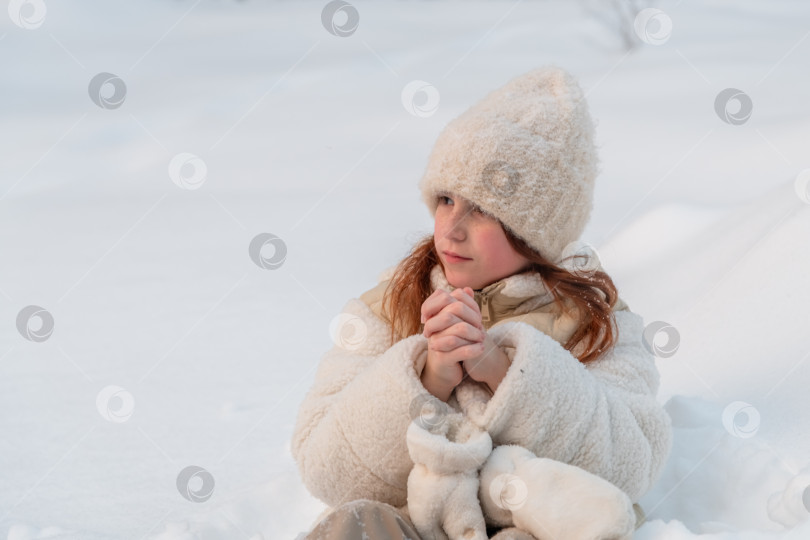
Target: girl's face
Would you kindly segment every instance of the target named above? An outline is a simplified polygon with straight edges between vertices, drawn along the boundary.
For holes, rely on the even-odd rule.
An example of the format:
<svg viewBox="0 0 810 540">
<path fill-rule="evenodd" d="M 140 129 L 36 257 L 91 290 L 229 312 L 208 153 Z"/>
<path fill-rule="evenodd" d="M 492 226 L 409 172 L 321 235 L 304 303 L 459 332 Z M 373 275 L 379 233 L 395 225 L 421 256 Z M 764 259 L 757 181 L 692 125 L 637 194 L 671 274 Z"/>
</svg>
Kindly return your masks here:
<svg viewBox="0 0 810 540">
<path fill-rule="evenodd" d="M 439 193 L 435 216 L 434 233 L 434 242 L 445 271 L 446 278 L 451 285 L 457 288 L 468 286 L 476 291 L 494 282 L 523 270 L 531 262 L 515 251 L 507 239 L 499 221 L 461 197 Z M 451 257 L 450 252 L 465 258 Z"/>
</svg>

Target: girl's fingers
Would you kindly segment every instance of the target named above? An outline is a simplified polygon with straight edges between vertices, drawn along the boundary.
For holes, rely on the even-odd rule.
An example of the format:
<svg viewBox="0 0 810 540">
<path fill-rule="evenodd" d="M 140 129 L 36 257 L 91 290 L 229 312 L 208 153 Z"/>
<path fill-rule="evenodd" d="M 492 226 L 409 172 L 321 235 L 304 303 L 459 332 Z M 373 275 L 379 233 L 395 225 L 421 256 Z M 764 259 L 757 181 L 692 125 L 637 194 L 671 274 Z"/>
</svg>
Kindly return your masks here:
<svg viewBox="0 0 810 540">
<path fill-rule="evenodd" d="M 450 304 L 436 316 L 432 317 L 424 324 L 423 335 L 428 338 L 433 334 L 447 330 L 456 325 L 460 324 L 467 327 L 472 331 L 479 332 L 484 332 L 484 327 L 479 314 L 459 301 Z M 455 332 L 459 333 L 461 326 Z"/>
<path fill-rule="evenodd" d="M 454 289 L 451 293 L 438 289 L 431 294 L 425 301 L 422 306 L 421 313 L 421 322 L 424 323 L 436 315 L 455 302 L 459 302 L 468 309 L 462 309 L 459 311 L 454 311 L 459 308 L 454 306 L 452 312 L 469 323 L 482 329 L 480 310 L 473 297 L 474 293 L 471 288 L 467 287 L 463 289 Z"/>
<path fill-rule="evenodd" d="M 484 329 L 480 310 L 473 297 L 469 296 L 461 289 L 455 289 L 451 294 L 456 301 L 445 306 L 440 314 L 447 312 L 475 327 L 483 331 Z"/>
<path fill-rule="evenodd" d="M 455 335 L 443 335 L 440 337 L 435 337 L 431 342 L 429 346 L 431 350 L 442 352 L 450 352 L 462 347 L 467 347 L 471 348 L 467 351 L 471 354 L 476 351 L 478 351 L 480 355 L 480 350 L 483 346 L 482 342 L 468 340 Z"/>
<path fill-rule="evenodd" d="M 474 293 L 472 289 L 468 287 L 463 288 L 465 289 L 456 289 L 450 294 L 466 305 L 470 307 L 473 312 L 477 314 L 480 319 L 480 310 L 474 298 Z"/>
<path fill-rule="evenodd" d="M 436 289 L 423 303 L 421 309 L 421 322 L 424 323 L 429 319 L 440 311 L 446 305 L 450 302 L 449 295 L 444 291 L 440 289 Z"/>
<path fill-rule="evenodd" d="M 429 320 L 426 324 L 423 333 L 425 337 L 430 338 L 434 336 L 439 337 L 446 335 L 454 335 L 472 342 L 479 342 L 485 340 L 486 334 L 483 328 L 471 325 L 468 321 L 463 320 L 452 314 L 448 316 L 442 314 Z"/>
</svg>

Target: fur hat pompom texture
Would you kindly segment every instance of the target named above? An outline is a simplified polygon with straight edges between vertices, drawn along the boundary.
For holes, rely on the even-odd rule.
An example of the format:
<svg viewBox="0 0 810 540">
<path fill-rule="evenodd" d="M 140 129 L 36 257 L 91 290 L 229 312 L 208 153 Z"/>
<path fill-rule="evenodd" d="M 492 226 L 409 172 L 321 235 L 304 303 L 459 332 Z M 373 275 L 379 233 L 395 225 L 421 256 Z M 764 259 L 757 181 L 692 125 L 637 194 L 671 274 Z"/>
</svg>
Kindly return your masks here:
<svg viewBox="0 0 810 540">
<path fill-rule="evenodd" d="M 592 208 L 594 185 L 599 166 L 594 139 L 594 125 L 581 87 L 571 74 L 558 66 L 544 66 L 514 78 L 482 99 L 446 125 L 438 137 L 429 158 L 426 170 L 419 184 L 423 200 L 434 217 L 440 195 L 461 196 L 496 218 L 508 229 L 553 263 L 559 262 L 565 247 L 579 238 L 588 222 Z"/>
</svg>

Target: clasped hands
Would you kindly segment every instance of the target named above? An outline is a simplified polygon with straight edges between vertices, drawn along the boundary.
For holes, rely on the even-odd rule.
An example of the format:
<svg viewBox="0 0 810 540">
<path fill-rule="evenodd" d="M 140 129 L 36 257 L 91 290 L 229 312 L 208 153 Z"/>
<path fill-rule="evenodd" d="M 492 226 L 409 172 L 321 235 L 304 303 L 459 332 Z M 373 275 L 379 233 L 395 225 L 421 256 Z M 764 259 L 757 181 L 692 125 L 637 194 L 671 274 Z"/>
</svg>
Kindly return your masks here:
<svg viewBox="0 0 810 540">
<path fill-rule="evenodd" d="M 474 291 L 469 287 L 454 289 L 451 293 L 437 288 L 423 303 L 421 309 L 421 322 L 425 325 L 423 334 L 428 340 L 428 350 L 427 359 L 421 375 L 421 380 L 427 391 L 446 402 L 454 388 L 463 380 L 465 371 L 473 380 L 485 383 L 494 393 L 509 368 L 509 358 L 487 333 L 483 326 L 481 312 L 474 298 Z"/>
</svg>

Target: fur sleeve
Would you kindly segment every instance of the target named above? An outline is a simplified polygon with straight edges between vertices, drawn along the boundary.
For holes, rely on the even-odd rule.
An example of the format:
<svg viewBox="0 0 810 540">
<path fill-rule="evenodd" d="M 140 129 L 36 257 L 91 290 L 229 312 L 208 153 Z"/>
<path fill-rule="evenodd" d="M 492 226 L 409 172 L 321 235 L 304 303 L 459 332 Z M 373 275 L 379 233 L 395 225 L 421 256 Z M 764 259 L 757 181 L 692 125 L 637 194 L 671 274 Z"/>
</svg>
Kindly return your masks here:
<svg viewBox="0 0 810 540">
<path fill-rule="evenodd" d="M 670 418 L 656 400 L 659 378 L 653 355 L 642 344 L 643 321 L 640 316 L 629 311 L 615 312 L 619 335 L 616 344 L 597 360 L 587 365 L 582 364 L 556 341 L 527 324 L 519 322 L 507 323 L 491 329 L 490 334 L 504 349 L 513 362 L 494 395 L 487 401 L 466 393 L 475 387 L 468 386 L 457 395 L 460 404 L 479 426 L 489 431 L 495 445 L 512 444 L 523 446 L 537 455 L 575 465 L 608 480 L 626 492 L 636 502 L 657 479 L 671 450 L 672 438 Z"/>
<path fill-rule="evenodd" d="M 414 404 L 425 401 L 429 395 L 418 378 L 415 364 L 424 364 L 427 351 L 427 339 L 420 335 L 409 336 L 386 349 L 389 327 L 375 316 L 365 303 L 353 298 L 346 305 L 340 316 L 343 325 L 351 326 L 350 338 L 344 343 L 335 346 L 322 357 L 313 384 L 300 407 L 292 439 L 291 450 L 305 485 L 313 495 L 332 507 L 348 501 L 364 498 L 380 501 L 399 507 L 406 503 L 407 478 L 413 464 L 408 454 L 406 434 Z"/>
</svg>

